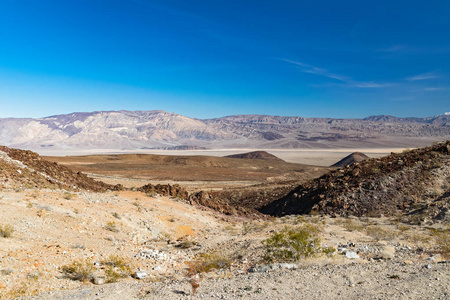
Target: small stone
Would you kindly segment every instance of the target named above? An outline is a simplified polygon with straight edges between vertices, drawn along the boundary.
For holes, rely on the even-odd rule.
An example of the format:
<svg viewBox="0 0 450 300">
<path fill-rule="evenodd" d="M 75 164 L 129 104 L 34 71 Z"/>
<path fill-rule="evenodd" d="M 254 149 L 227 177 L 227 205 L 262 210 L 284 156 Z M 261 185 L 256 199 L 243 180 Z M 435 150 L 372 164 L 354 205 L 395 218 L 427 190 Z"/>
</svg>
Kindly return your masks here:
<svg viewBox="0 0 450 300">
<path fill-rule="evenodd" d="M 134 278 L 138 279 L 142 279 L 146 278 L 148 274 L 146 272 L 140 271 L 136 271 L 134 274 Z"/>
<path fill-rule="evenodd" d="M 292 270 L 296 270 L 298 267 L 298 265 L 294 263 L 280 263 L 279 265 L 281 269 Z"/>
<path fill-rule="evenodd" d="M 161 271 L 162 269 L 163 268 L 159 265 L 158 265 L 154 267 L 153 266 L 152 270 L 157 271 Z"/>
<path fill-rule="evenodd" d="M 359 256 L 356 252 L 350 251 L 346 251 L 345 254 L 346 257 L 352 259 L 358 259 L 359 257 Z"/>
<path fill-rule="evenodd" d="M 249 269 L 248 272 L 252 273 L 261 272 L 267 272 L 272 268 L 268 265 L 259 265 L 261 266 L 256 266 Z"/>
<path fill-rule="evenodd" d="M 94 277 L 93 282 L 94 284 L 99 285 L 103 285 L 105 282 L 105 278 L 101 277 Z"/>
<path fill-rule="evenodd" d="M 431 265 L 429 264 L 428 263 L 425 267 L 425 268 L 430 269 L 431 269 Z"/>
</svg>

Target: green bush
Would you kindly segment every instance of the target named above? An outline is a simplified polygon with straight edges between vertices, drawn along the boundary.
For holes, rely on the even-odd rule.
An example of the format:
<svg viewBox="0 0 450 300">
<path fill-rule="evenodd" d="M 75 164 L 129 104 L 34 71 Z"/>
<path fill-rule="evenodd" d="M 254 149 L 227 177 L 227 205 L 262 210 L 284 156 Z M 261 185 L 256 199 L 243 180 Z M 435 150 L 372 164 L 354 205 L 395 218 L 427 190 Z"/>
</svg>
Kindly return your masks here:
<svg viewBox="0 0 450 300">
<path fill-rule="evenodd" d="M 268 262 L 279 261 L 283 262 L 296 261 L 302 258 L 309 257 L 322 250 L 320 246 L 320 239 L 318 235 L 320 231 L 319 227 L 308 224 L 297 227 L 286 227 L 282 230 L 274 233 L 271 237 L 263 241 L 262 242 L 266 249 L 264 260 Z"/>
</svg>

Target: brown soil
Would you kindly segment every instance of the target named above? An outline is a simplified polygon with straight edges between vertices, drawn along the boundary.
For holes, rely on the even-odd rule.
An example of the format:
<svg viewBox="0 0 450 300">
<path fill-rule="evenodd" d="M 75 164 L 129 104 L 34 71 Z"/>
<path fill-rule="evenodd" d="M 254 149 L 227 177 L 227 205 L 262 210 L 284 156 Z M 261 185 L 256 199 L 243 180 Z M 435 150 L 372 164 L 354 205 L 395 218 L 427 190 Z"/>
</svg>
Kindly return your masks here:
<svg viewBox="0 0 450 300">
<path fill-rule="evenodd" d="M 189 201 L 189 203 L 202 205 L 228 215 L 242 215 L 260 217 L 259 208 L 284 196 L 298 184 L 318 176 L 326 172 L 329 168 L 291 163 L 287 163 L 281 160 L 269 160 L 259 159 L 199 156 L 175 156 L 163 155 L 128 154 L 124 155 L 102 155 L 59 157 L 46 157 L 46 159 L 63 164 L 72 169 L 88 173 L 94 176 L 108 176 L 109 178 L 99 177 L 104 180 L 113 180 L 116 184 L 118 178 L 125 179 L 120 183 L 137 186 L 146 182 L 126 182 L 126 178 L 131 178 L 137 180 L 148 180 L 153 183 L 138 189 L 147 193 L 158 193 L 164 195 L 181 198 Z M 163 183 L 167 181 L 172 182 L 183 181 L 177 188 L 174 184 Z"/>
<path fill-rule="evenodd" d="M 197 181 L 233 181 L 264 182 L 273 180 L 278 177 L 291 180 L 302 179 L 306 176 L 313 177 L 328 169 L 323 167 L 305 165 L 273 160 L 251 159 L 235 159 L 226 157 L 196 156 L 157 155 L 145 154 L 124 154 L 122 155 L 100 155 L 53 157 L 44 157 L 45 159 L 62 164 L 72 169 L 86 173 L 117 177 L 150 180 Z"/>
</svg>

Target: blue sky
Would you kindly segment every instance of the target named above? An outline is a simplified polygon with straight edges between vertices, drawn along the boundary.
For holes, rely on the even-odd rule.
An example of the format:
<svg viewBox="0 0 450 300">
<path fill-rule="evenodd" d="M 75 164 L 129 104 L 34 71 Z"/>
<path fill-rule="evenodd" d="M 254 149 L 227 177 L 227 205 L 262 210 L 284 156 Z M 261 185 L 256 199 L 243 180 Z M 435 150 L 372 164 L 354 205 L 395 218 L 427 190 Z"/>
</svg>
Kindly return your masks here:
<svg viewBox="0 0 450 300">
<path fill-rule="evenodd" d="M 149 110 L 160 109 L 196 118 L 210 118 L 236 114 L 261 114 L 315 117 L 358 118 L 378 114 L 426 117 L 450 111 L 450 1 L 414 1 L 378 0 L 368 1 L 206 0 L 20 0 L 0 0 L 0 117 L 39 117 L 78 111 L 113 110 Z"/>
</svg>

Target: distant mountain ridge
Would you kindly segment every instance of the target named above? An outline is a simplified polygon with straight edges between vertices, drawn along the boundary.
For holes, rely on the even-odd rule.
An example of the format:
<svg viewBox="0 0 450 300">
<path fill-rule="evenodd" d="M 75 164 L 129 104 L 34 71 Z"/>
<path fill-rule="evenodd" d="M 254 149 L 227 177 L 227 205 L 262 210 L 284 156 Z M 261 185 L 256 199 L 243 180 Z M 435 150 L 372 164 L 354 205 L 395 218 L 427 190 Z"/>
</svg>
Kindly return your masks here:
<svg viewBox="0 0 450 300">
<path fill-rule="evenodd" d="M 153 111 L 110 111 L 82 112 L 38 118 L 0 118 L 0 143 L 7 146 L 42 151 L 46 149 L 101 149 L 130 150 L 156 148 L 177 148 L 178 146 L 216 149 L 221 148 L 283 149 L 308 148 L 394 147 L 415 147 L 450 138 L 450 115 L 445 114 L 427 118 L 401 118 L 390 116 L 372 116 L 362 119 L 309 118 L 261 115 L 236 115 L 204 120 L 186 117 L 179 114 L 157 110 Z"/>
</svg>

